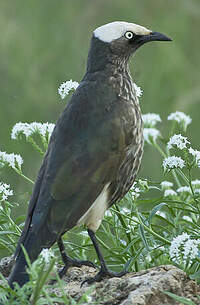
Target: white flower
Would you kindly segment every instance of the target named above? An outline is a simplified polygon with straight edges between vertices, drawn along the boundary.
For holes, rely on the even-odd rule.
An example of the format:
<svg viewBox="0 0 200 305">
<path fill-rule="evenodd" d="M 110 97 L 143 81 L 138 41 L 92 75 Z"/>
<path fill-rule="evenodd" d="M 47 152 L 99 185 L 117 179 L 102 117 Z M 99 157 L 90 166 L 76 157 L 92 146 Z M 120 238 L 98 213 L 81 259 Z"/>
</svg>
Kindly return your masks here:
<svg viewBox="0 0 200 305">
<path fill-rule="evenodd" d="M 189 143 L 191 143 L 186 139 L 188 138 L 184 137 L 180 134 L 176 135 L 176 134 L 172 136 L 167 144 L 168 149 L 170 149 L 174 147 L 175 146 L 180 149 L 182 150 L 183 149 L 188 147 L 186 145 Z"/>
<path fill-rule="evenodd" d="M 195 240 L 189 239 L 185 242 L 183 256 L 183 260 L 186 262 L 188 260 L 190 261 L 197 257 L 199 249 L 200 240 Z"/>
<path fill-rule="evenodd" d="M 55 126 L 55 124 L 51 123 L 40 123 L 34 122 L 29 124 L 30 134 L 31 136 L 34 133 L 38 133 L 42 135 L 44 138 L 47 134 L 48 135 L 49 139 L 51 135 Z"/>
<path fill-rule="evenodd" d="M 127 242 L 125 240 L 119 239 L 122 245 L 126 246 L 127 244 Z M 131 232 L 126 230 L 127 234 L 128 233 Z"/>
<path fill-rule="evenodd" d="M 195 194 L 199 196 L 200 194 L 200 189 L 198 188 L 197 187 L 194 191 Z"/>
<path fill-rule="evenodd" d="M 17 139 L 20 134 L 26 134 L 24 135 L 28 136 L 26 130 L 27 132 L 27 128 L 29 124 L 27 123 L 26 123 L 19 122 L 15 124 L 12 129 L 11 135 L 11 139 Z"/>
<path fill-rule="evenodd" d="M 200 187 L 200 180 L 196 179 L 196 180 L 191 181 L 191 184 L 195 187 Z"/>
<path fill-rule="evenodd" d="M 130 189 L 131 193 L 131 194 L 135 200 L 137 198 L 141 195 L 140 194 L 141 190 L 137 187 L 136 186 L 137 183 L 135 181 Z"/>
<path fill-rule="evenodd" d="M 173 120 L 179 123 L 181 127 L 185 130 L 186 130 L 188 125 L 192 122 L 192 120 L 189 116 L 182 112 L 177 111 L 175 112 L 170 114 L 167 119 L 169 120 Z"/>
<path fill-rule="evenodd" d="M 168 189 L 166 191 L 165 189 L 164 196 L 165 197 L 170 197 L 177 196 L 177 194 L 174 190 Z"/>
<path fill-rule="evenodd" d="M 189 149 L 189 153 L 194 156 L 195 160 L 196 164 L 197 162 L 198 167 L 200 167 L 200 151 L 196 150 L 194 150 L 194 149 L 190 147 Z"/>
<path fill-rule="evenodd" d="M 198 196 L 200 195 L 200 180 L 196 179 L 196 180 L 191 181 L 191 183 L 194 189 L 194 193 Z"/>
<path fill-rule="evenodd" d="M 141 88 L 134 83 L 133 84 L 133 88 L 134 86 L 135 93 L 138 98 L 142 96 L 143 92 L 143 90 L 141 90 Z"/>
<path fill-rule="evenodd" d="M 10 189 L 10 185 L 6 184 L 7 183 L 0 182 L 0 201 L 2 200 L 4 201 L 8 199 L 8 197 L 13 195 L 13 190 Z"/>
<path fill-rule="evenodd" d="M 161 211 L 157 211 L 156 214 L 157 215 L 161 216 L 162 218 L 166 218 L 166 214 L 165 213 Z"/>
<path fill-rule="evenodd" d="M 139 223 L 139 222 L 137 217 L 132 215 L 131 218 L 131 220 L 137 224 Z M 135 225 L 134 223 L 132 226 Z"/>
<path fill-rule="evenodd" d="M 10 154 L 9 154 L 5 152 L 0 151 L 0 166 L 8 165 L 10 167 L 14 168 L 14 169 L 18 167 L 18 169 L 21 169 L 21 165 L 23 164 L 23 160 L 21 156 L 17 154 L 12 153 Z"/>
<path fill-rule="evenodd" d="M 44 248 L 41 252 L 40 254 L 41 256 L 44 260 L 47 265 L 49 263 L 51 258 L 55 256 L 54 255 L 52 251 L 51 250 L 51 249 Z"/>
<path fill-rule="evenodd" d="M 186 215 L 185 215 L 181 218 L 184 220 L 189 221 L 187 222 L 192 222 L 192 218 Z"/>
<path fill-rule="evenodd" d="M 112 214 L 110 210 L 109 209 L 105 211 L 105 216 L 112 217 Z"/>
<path fill-rule="evenodd" d="M 84 299 L 87 305 L 88 304 L 92 304 L 93 299 L 91 295 L 84 294 Z"/>
<path fill-rule="evenodd" d="M 79 85 L 79 83 L 75 81 L 69 80 L 70 81 L 63 82 L 58 89 L 58 92 L 62 99 L 63 99 L 68 95 L 71 90 L 76 90 Z"/>
<path fill-rule="evenodd" d="M 137 184 L 138 182 L 138 188 L 139 186 L 140 190 L 147 191 L 145 190 L 149 190 L 149 188 L 147 180 L 138 179 Z"/>
<path fill-rule="evenodd" d="M 144 126 L 144 127 L 149 128 L 153 127 L 158 123 L 156 122 L 161 122 L 161 119 L 159 115 L 157 114 L 152 113 L 149 113 L 142 115 L 142 118 Z"/>
<path fill-rule="evenodd" d="M 181 186 L 183 187 L 179 187 L 177 190 L 178 193 L 187 193 L 191 194 L 191 190 L 190 187 L 186 186 Z"/>
<path fill-rule="evenodd" d="M 20 123 L 16 123 L 13 128 L 11 134 L 11 138 L 14 139 L 18 139 L 19 136 L 23 134 L 27 139 L 30 135 L 31 136 L 36 133 L 38 133 L 44 137 L 48 136 L 48 140 L 49 139 L 52 133 L 55 126 L 55 124 L 51 123 L 41 123 L 37 122 L 27 123 L 18 122 Z"/>
<path fill-rule="evenodd" d="M 165 158 L 163 162 L 163 166 L 165 171 L 168 170 L 176 168 L 183 168 L 185 166 L 185 162 L 181 157 L 171 156 L 166 158 Z"/>
<path fill-rule="evenodd" d="M 168 189 L 171 187 L 173 187 L 173 183 L 168 181 L 163 181 L 160 183 L 163 190 Z"/>
<path fill-rule="evenodd" d="M 157 139 L 160 134 L 159 130 L 158 130 L 154 128 L 144 128 L 143 131 L 144 141 L 145 141 L 150 144 L 154 144 L 155 143 Z"/>
<path fill-rule="evenodd" d="M 179 264 L 188 262 L 190 264 L 192 260 L 193 259 L 197 257 L 198 253 L 198 247 L 200 243 L 200 240 L 195 240 L 190 239 L 190 236 L 186 233 L 182 233 L 182 234 L 174 238 L 173 239 L 171 243 L 169 253 L 172 260 Z"/>
<path fill-rule="evenodd" d="M 119 210 L 123 213 L 121 214 L 127 214 L 131 213 L 131 210 L 126 207 L 124 207 L 121 209 Z"/>
</svg>

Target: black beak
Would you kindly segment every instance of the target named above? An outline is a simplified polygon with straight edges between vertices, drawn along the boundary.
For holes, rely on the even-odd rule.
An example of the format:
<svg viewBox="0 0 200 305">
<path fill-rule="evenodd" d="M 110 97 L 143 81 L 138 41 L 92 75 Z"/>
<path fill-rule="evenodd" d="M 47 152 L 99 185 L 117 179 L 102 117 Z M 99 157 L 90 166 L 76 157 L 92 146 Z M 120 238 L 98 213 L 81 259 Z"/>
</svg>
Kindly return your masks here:
<svg viewBox="0 0 200 305">
<path fill-rule="evenodd" d="M 148 41 L 172 41 L 172 39 L 163 34 L 159 32 L 151 32 L 150 35 L 145 35 L 145 39 Z"/>
<path fill-rule="evenodd" d="M 133 52 L 139 48 L 139 47 L 148 42 L 155 41 L 172 41 L 172 39 L 166 36 L 166 35 L 159 32 L 150 32 L 149 34 L 145 35 L 138 35 L 132 36 L 134 37 L 130 40 L 130 44 L 131 42 L 133 48 Z"/>
<path fill-rule="evenodd" d="M 163 34 L 159 32 L 151 32 L 150 34 L 146 35 L 137 35 L 133 38 L 132 43 L 135 49 L 139 48 L 142 45 L 148 42 L 155 41 L 172 41 L 172 39 Z"/>
</svg>

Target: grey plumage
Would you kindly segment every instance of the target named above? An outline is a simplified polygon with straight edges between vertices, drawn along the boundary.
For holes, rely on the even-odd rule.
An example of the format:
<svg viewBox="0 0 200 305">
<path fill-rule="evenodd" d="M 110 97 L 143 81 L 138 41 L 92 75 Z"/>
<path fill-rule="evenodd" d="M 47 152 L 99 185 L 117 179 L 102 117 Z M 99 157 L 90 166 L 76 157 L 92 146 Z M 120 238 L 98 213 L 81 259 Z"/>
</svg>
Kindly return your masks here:
<svg viewBox="0 0 200 305">
<path fill-rule="evenodd" d="M 138 47 L 147 41 L 154 40 L 170 40 L 165 36 L 159 33 L 155 34 L 149 30 L 133 24 L 118 22 L 99 28 L 94 32 L 88 57 L 87 71 L 82 81 L 58 120 L 52 135 L 49 146 L 37 178 L 30 202 L 24 229 L 15 253 L 16 262 L 9 279 L 9 283 L 13 288 L 13 282 L 23 285 L 28 279 L 25 269 L 26 265 L 21 247 L 22 243 L 27 251 L 31 260 L 34 261 L 43 248 L 49 248 L 67 231 L 79 223 L 85 223 L 89 230 L 89 234 L 94 244 L 101 263 L 101 270 L 96 280 L 100 280 L 102 274 L 114 275 L 105 268 L 102 257 L 98 251 L 93 233 L 98 229 L 105 210 L 124 196 L 133 183 L 141 163 L 143 144 L 141 111 L 134 89 L 128 66 L 128 60 Z M 125 36 L 128 30 L 133 32 L 132 40 Z M 109 29 L 112 31 L 109 36 Z"/>
</svg>

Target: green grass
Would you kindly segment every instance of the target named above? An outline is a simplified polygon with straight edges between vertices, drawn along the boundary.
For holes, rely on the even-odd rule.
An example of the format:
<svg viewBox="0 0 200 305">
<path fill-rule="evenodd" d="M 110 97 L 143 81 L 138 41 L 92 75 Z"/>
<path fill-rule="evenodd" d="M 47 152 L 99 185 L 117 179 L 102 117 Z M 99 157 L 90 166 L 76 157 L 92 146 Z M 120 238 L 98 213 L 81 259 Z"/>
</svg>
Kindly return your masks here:
<svg viewBox="0 0 200 305">
<path fill-rule="evenodd" d="M 193 279 L 200 283 L 200 238 L 199 234 L 200 228 L 200 183 L 197 179 L 199 174 L 199 167 L 200 153 L 196 150 L 196 157 L 190 153 L 191 139 L 186 139 L 186 132 L 187 126 L 183 124 L 184 120 L 179 123 L 174 120 L 167 123 L 167 128 L 155 138 L 151 134 L 146 140 L 145 149 L 151 146 L 157 155 L 161 155 L 162 160 L 173 155 L 181 157 L 184 162 L 184 167 L 164 168 L 161 161 L 154 165 L 161 167 L 161 175 L 159 181 L 151 181 L 144 178 L 138 178 L 131 189 L 122 200 L 107 211 L 101 226 L 97 233 L 98 240 L 108 265 L 112 270 L 119 271 L 125 268 L 130 271 L 137 271 L 165 264 L 173 264 L 183 270 Z M 31 295 L 32 304 L 44 304 L 47 298 L 50 305 L 55 301 L 67 304 L 80 304 L 91 293 L 87 294 L 77 303 L 68 296 L 63 295 L 60 297 L 50 294 L 48 281 L 51 277 L 51 272 L 61 260 L 57 245 L 53 245 L 52 250 L 54 254 L 47 265 L 42 257 L 31 265 L 29 261 L 30 282 L 22 288 L 16 287 L 16 291 L 11 291 L 5 280 L 0 287 L 0 292 L 4 299 L 9 295 L 9 300 L 6 304 L 29 304 L 27 295 Z M 21 202 L 12 201 L 12 195 L 7 195 L 1 189 L 0 194 L 0 202 L 1 206 L 0 213 L 0 248 L 7 255 L 13 254 L 15 248 L 22 229 L 25 216 L 21 215 L 15 219 L 12 215 L 12 209 L 18 207 Z M 69 255 L 78 259 L 88 259 L 98 264 L 95 252 L 91 242 L 84 228 L 76 227 L 64 235 L 64 243 Z M 40 153 L 39 145 L 43 150 L 48 145 L 49 135 L 47 131 L 44 136 L 39 129 L 32 132 L 29 138 L 25 137 L 22 131 L 17 134 L 16 140 L 21 141 L 22 153 L 23 155 L 23 141 L 29 141 L 36 153 Z M 7 168 L 24 179 L 24 189 L 27 183 L 33 184 L 23 172 L 23 165 L 19 165 L 16 158 L 14 165 L 0 155 L 0 163 L 2 167 Z M 180 143 L 175 142 L 170 149 L 168 142 L 170 137 L 181 133 L 185 135 L 182 141 L 183 146 L 180 150 Z M 147 123 L 144 118 L 145 128 L 156 128 L 156 122 L 151 120 Z M 56 274 L 56 282 L 60 290 L 63 291 L 64 283 Z M 174 251 L 172 247 L 173 243 L 177 246 Z M 162 184 L 164 180 L 168 180 L 167 184 Z M 187 188 L 180 189 L 183 185 Z"/>
</svg>

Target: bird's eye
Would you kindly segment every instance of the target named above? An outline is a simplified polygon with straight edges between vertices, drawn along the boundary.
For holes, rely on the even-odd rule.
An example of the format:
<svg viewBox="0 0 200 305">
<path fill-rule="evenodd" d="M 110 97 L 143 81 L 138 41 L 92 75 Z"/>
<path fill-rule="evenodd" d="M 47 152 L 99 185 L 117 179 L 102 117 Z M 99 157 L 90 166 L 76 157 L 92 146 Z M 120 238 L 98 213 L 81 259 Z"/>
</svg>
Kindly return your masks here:
<svg viewBox="0 0 200 305">
<path fill-rule="evenodd" d="M 133 38 L 134 34 L 133 32 L 129 31 L 128 31 L 125 33 L 125 37 L 130 40 L 131 39 Z"/>
</svg>

